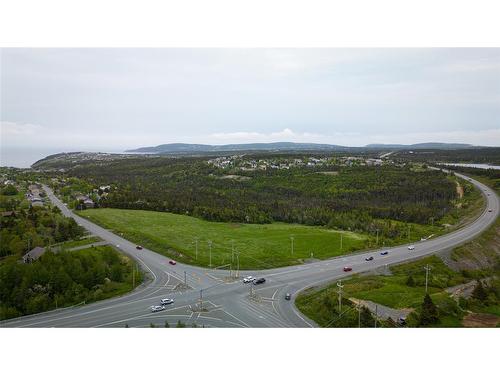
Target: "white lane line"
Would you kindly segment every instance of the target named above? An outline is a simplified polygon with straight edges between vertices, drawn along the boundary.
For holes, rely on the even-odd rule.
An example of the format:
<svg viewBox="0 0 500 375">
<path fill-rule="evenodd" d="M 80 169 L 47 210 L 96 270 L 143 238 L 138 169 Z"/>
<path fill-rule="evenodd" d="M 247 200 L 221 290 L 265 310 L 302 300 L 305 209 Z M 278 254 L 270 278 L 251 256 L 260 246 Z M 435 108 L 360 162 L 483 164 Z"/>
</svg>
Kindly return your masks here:
<svg viewBox="0 0 500 375">
<path fill-rule="evenodd" d="M 250 327 L 249 325 L 244 322 L 240 319 L 235 316 L 227 311 L 223 310 L 225 314 L 226 313 L 227 314 L 234 319 L 238 321 L 245 327 Z"/>
<path fill-rule="evenodd" d="M 285 326 L 278 317 L 275 317 L 270 313 L 262 309 L 260 309 L 246 301 L 242 301 L 247 307 L 251 311 L 259 316 L 259 318 L 264 319 L 266 317 L 275 324 L 281 327 L 285 327 Z"/>
</svg>

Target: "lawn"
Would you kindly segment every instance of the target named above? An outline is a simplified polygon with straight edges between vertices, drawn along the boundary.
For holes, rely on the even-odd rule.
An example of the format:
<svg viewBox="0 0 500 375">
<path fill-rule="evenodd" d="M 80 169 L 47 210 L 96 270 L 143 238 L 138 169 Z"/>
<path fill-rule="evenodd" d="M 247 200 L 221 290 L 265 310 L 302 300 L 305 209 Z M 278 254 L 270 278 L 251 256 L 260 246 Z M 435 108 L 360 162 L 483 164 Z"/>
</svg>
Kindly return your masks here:
<svg viewBox="0 0 500 375">
<path fill-rule="evenodd" d="M 184 215 L 150 211 L 111 209 L 100 209 L 86 210 L 78 214 L 114 231 L 135 243 L 140 244 L 157 252 L 186 263 L 210 267 L 210 254 L 208 241 L 212 241 L 211 262 L 212 268 L 232 264 L 235 268 L 237 264 L 236 253 L 239 253 L 240 269 L 263 269 L 303 263 L 312 256 L 317 259 L 324 259 L 344 254 L 367 247 L 368 236 L 356 233 L 292 224 L 277 223 L 267 224 L 246 224 L 211 222 Z M 233 260 L 232 251 L 233 240 L 234 242 L 235 255 Z M 291 237 L 293 234 L 294 243 L 292 255 Z M 196 237 L 198 241 L 198 253 L 196 257 Z"/>
</svg>

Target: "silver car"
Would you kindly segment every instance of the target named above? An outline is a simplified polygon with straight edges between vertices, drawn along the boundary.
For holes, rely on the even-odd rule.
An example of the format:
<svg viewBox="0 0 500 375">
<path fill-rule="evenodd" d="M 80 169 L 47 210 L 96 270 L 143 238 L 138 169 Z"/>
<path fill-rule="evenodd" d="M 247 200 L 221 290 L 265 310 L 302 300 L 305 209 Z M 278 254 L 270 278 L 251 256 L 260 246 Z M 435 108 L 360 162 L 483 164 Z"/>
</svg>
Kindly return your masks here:
<svg viewBox="0 0 500 375">
<path fill-rule="evenodd" d="M 158 312 L 166 309 L 165 308 L 164 306 L 163 306 L 158 305 L 154 306 L 151 306 L 151 312 Z"/>
</svg>

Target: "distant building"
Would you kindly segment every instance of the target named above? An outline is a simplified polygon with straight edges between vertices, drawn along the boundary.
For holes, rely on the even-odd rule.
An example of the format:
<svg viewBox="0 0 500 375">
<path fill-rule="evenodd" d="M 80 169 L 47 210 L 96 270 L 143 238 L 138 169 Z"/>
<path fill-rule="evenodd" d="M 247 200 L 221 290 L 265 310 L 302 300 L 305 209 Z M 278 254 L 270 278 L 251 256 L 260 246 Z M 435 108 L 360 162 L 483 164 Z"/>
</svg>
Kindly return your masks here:
<svg viewBox="0 0 500 375">
<path fill-rule="evenodd" d="M 45 252 L 45 249 L 41 247 L 35 247 L 27 253 L 22 257 L 24 263 L 31 263 L 35 261 L 41 257 Z"/>
</svg>

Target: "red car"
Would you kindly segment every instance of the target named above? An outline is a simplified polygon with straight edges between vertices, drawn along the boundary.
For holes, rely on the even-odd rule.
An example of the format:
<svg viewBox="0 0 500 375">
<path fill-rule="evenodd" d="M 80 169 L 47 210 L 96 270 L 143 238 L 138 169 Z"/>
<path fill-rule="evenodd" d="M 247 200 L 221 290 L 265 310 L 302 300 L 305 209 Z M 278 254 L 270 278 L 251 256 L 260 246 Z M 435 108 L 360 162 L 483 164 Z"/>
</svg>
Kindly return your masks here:
<svg viewBox="0 0 500 375">
<path fill-rule="evenodd" d="M 175 260 L 171 260 L 170 259 L 169 264 L 174 265 L 176 265 L 176 261 Z"/>
<path fill-rule="evenodd" d="M 343 268 L 343 271 L 346 272 L 352 271 L 352 267 L 349 267 L 347 266 Z"/>
<path fill-rule="evenodd" d="M 137 250 L 141 250 L 144 248 L 142 246 L 138 245 L 136 247 Z"/>
</svg>

